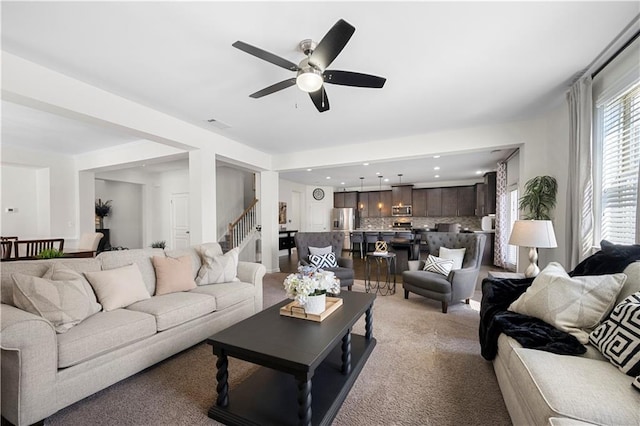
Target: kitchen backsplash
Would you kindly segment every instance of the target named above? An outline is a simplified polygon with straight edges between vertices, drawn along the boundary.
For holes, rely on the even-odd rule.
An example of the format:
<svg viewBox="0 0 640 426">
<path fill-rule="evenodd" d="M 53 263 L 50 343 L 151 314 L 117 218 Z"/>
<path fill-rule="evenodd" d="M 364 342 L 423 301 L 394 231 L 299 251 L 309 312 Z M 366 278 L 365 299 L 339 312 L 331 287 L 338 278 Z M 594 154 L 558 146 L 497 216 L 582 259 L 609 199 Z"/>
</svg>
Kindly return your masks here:
<svg viewBox="0 0 640 426">
<path fill-rule="evenodd" d="M 467 228 L 471 230 L 481 230 L 481 218 L 473 216 L 468 217 L 407 217 L 403 218 L 393 217 L 367 218 L 361 219 L 360 229 L 361 228 L 384 229 L 391 228 L 396 221 L 412 223 L 412 228 L 434 228 L 437 223 L 460 223 L 462 229 Z"/>
</svg>

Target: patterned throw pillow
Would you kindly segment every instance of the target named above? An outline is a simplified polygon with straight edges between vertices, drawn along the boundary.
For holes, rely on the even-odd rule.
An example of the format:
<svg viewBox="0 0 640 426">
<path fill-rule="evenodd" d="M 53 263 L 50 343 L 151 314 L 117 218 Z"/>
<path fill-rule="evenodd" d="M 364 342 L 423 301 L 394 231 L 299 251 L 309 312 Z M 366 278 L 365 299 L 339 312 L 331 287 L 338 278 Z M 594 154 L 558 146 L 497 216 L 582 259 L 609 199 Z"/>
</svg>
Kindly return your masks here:
<svg viewBox="0 0 640 426">
<path fill-rule="evenodd" d="M 337 268 L 338 266 L 335 254 L 333 253 L 323 254 L 317 255 L 313 254 L 309 256 L 309 261 L 310 259 L 311 264 L 320 269 L 327 268 Z"/>
<path fill-rule="evenodd" d="M 635 378 L 636 379 L 632 382 L 632 386 L 637 390 L 640 391 L 640 376 L 639 376 Z"/>
<path fill-rule="evenodd" d="M 429 255 L 425 261 L 424 270 L 427 271 L 437 273 L 442 275 L 447 276 L 453 268 L 454 264 L 454 260 L 445 259 L 431 255 Z"/>
<path fill-rule="evenodd" d="M 599 349 L 601 353 L 622 371 L 627 374 L 633 376 L 640 375 L 640 291 L 628 297 L 615 307 L 608 320 L 603 323 L 592 332 L 589 337 L 590 342 Z"/>
<path fill-rule="evenodd" d="M 219 255 L 217 249 L 212 249 L 201 246 L 197 248 L 202 260 L 202 265 L 199 270 L 195 281 L 197 285 L 202 285 L 237 281 L 237 270 L 239 258 L 239 248 L 234 248 L 223 255 Z"/>
<path fill-rule="evenodd" d="M 626 279 L 626 275 L 622 274 L 570 277 L 561 265 L 556 262 L 550 262 L 534 280 L 530 287 L 515 301 L 509 306 L 508 310 L 540 319 L 563 331 L 575 336 L 583 345 L 589 342 L 589 333 L 594 330 L 612 309 L 615 305 L 616 296 L 620 291 Z"/>
</svg>

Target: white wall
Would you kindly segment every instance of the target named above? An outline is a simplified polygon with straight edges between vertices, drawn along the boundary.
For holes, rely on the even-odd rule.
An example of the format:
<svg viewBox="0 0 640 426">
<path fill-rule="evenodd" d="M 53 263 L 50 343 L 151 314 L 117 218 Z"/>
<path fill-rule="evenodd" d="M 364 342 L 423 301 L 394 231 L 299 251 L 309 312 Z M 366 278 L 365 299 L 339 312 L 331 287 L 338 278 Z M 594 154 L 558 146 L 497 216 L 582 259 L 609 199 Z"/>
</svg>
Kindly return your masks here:
<svg viewBox="0 0 640 426">
<path fill-rule="evenodd" d="M 8 166 L 2 165 L 2 196 L 1 209 L 2 207 L 1 220 L 2 227 L 1 234 L 4 236 L 17 236 L 22 239 L 39 238 L 49 235 L 43 235 L 39 229 L 38 212 L 39 203 L 37 193 L 34 189 L 38 187 L 37 176 L 38 169 L 18 166 Z M 6 212 L 8 208 L 15 209 L 13 213 Z M 28 188 L 32 190 L 24 190 Z"/>
<path fill-rule="evenodd" d="M 103 201 L 112 200 L 111 204 L 112 210 L 109 216 L 104 218 L 104 224 L 105 228 L 110 229 L 110 242 L 112 246 L 119 246 L 131 249 L 144 248 L 142 231 L 143 227 L 142 204 L 142 185 L 131 183 L 112 181 L 108 181 L 96 179 L 95 186 L 96 184 L 95 196 Z"/>
<path fill-rule="evenodd" d="M 253 184 L 253 174 L 245 171 L 218 163 L 217 168 L 216 190 L 217 234 L 219 239 L 228 232 L 228 225 L 236 220 L 253 198 L 247 200 L 246 196 L 254 197 L 253 191 L 247 191 L 247 187 L 251 188 Z"/>
</svg>

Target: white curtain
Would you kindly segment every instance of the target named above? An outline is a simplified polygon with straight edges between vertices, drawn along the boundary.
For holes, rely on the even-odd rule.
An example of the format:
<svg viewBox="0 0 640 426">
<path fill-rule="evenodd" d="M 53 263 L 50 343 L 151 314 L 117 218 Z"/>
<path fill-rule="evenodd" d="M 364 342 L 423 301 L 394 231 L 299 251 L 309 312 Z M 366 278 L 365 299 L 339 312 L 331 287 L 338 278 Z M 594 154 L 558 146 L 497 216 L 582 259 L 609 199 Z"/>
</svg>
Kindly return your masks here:
<svg viewBox="0 0 640 426">
<path fill-rule="evenodd" d="M 590 249 L 593 244 L 593 197 L 592 174 L 592 117 L 593 113 L 592 92 L 592 81 L 590 76 L 585 76 L 572 85 L 567 95 L 569 110 L 570 137 L 569 150 L 569 170 L 567 194 L 567 222 L 566 233 L 568 268 L 572 269 L 590 253 Z"/>
<path fill-rule="evenodd" d="M 507 268 L 507 258 L 509 230 L 508 211 L 507 184 L 507 166 L 505 162 L 498 163 L 496 182 L 496 203 L 495 234 L 494 264 L 502 268 Z"/>
</svg>

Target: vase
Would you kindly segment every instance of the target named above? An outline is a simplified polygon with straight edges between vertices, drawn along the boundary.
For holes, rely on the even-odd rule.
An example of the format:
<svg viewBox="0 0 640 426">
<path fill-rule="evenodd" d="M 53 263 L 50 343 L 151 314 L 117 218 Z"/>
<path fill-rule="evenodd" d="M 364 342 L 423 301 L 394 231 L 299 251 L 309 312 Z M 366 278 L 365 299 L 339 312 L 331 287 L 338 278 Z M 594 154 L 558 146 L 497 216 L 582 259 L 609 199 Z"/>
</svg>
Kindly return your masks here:
<svg viewBox="0 0 640 426">
<path fill-rule="evenodd" d="M 322 295 L 308 296 L 307 301 L 303 306 L 305 310 L 305 313 L 310 314 L 320 314 L 325 311 L 326 307 L 326 294 L 320 294 Z"/>
</svg>

